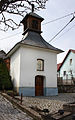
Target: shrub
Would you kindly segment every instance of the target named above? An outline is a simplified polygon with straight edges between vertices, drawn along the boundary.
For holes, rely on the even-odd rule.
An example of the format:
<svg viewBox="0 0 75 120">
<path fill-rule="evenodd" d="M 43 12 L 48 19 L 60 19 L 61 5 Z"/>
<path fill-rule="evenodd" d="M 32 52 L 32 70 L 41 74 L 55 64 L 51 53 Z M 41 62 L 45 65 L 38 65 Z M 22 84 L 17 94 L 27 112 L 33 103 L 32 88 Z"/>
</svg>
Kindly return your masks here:
<svg viewBox="0 0 75 120">
<path fill-rule="evenodd" d="M 4 90 L 9 90 L 13 88 L 13 86 L 10 75 L 9 76 L 9 72 L 3 59 L 0 59 L 0 90 L 6 89 Z"/>
</svg>

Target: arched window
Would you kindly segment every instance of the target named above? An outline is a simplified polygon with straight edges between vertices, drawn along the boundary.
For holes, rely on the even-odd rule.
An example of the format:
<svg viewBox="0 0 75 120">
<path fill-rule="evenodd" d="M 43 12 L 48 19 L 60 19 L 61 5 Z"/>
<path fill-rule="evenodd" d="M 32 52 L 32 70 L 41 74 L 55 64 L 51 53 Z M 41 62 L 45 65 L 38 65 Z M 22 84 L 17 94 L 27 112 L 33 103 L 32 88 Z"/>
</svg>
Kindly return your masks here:
<svg viewBox="0 0 75 120">
<path fill-rule="evenodd" d="M 42 59 L 37 59 L 37 71 L 44 71 L 44 60 Z"/>
</svg>

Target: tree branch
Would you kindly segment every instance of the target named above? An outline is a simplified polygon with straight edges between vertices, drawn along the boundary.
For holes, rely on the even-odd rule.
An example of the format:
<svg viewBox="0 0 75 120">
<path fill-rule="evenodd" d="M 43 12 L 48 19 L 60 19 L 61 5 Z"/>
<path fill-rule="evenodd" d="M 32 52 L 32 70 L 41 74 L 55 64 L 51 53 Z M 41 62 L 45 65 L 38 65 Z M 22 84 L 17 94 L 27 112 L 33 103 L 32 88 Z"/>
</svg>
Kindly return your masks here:
<svg viewBox="0 0 75 120">
<path fill-rule="evenodd" d="M 20 18 L 25 16 L 25 12 L 26 13 L 31 10 L 31 5 L 34 4 L 35 8 L 33 9 L 38 10 L 41 8 L 42 9 L 46 8 L 45 7 L 45 5 L 48 0 L 0 0 L 0 19 L 1 17 L 0 24 L 0 29 L 6 31 L 10 28 L 13 30 L 18 28 L 18 27 L 21 25 L 17 23 L 16 19 L 13 19 L 13 18 L 15 15 Z M 14 15 L 13 17 L 11 16 Z"/>
</svg>

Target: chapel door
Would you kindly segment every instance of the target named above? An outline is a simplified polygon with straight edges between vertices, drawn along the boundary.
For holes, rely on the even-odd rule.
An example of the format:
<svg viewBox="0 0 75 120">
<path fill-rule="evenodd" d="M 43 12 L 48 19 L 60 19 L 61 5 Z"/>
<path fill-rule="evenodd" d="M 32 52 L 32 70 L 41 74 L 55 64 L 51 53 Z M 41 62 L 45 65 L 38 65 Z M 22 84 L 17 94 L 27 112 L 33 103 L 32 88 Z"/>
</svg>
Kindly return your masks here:
<svg viewBox="0 0 75 120">
<path fill-rule="evenodd" d="M 43 88 L 44 85 L 43 80 L 43 76 L 36 76 L 35 79 L 35 96 L 43 96 L 44 94 L 44 86 Z"/>
</svg>

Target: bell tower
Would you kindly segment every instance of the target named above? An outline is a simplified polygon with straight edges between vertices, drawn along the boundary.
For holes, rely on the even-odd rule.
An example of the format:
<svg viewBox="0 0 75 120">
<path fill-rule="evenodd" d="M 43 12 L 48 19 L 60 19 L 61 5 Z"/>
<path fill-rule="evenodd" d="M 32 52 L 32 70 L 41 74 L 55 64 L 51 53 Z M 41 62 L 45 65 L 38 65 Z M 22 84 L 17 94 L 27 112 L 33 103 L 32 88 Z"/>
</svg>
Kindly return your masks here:
<svg viewBox="0 0 75 120">
<path fill-rule="evenodd" d="M 30 14 L 26 14 L 26 15 L 21 22 L 23 25 L 24 26 L 23 31 L 23 35 L 28 31 L 32 31 L 36 32 L 41 33 L 41 23 L 44 19 L 35 13 L 33 12 L 28 13 Z M 32 6 L 32 11 L 34 11 L 33 7 Z"/>
</svg>

